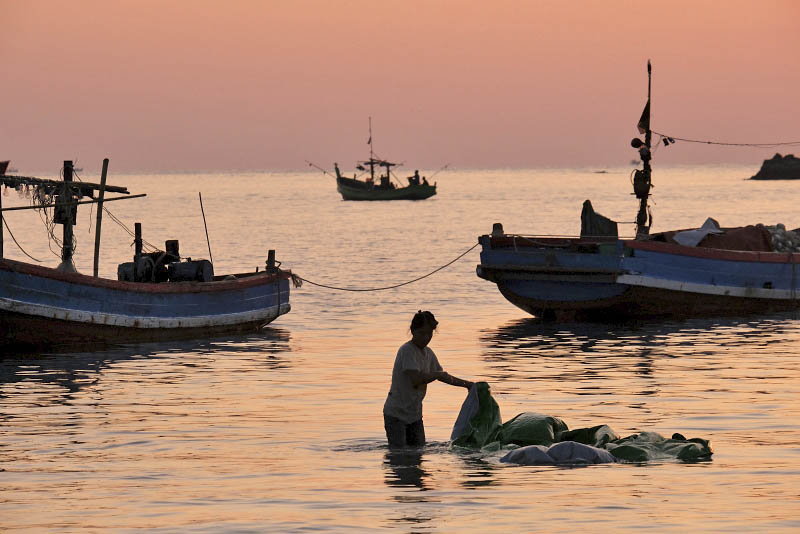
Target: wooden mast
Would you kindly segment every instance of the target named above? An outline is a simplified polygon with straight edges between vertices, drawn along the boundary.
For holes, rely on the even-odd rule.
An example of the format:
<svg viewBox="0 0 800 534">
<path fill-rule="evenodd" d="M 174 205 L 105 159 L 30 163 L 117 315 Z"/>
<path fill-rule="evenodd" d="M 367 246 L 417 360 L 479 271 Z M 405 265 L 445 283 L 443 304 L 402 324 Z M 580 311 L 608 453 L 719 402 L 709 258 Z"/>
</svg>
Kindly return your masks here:
<svg viewBox="0 0 800 534">
<path fill-rule="evenodd" d="M 101 180 L 98 196 L 98 202 L 95 230 L 95 245 L 94 252 L 93 275 L 94 277 L 98 277 L 99 264 L 99 255 L 101 232 L 104 195 L 106 182 L 109 159 L 105 158 L 103 161 Z"/>
<path fill-rule="evenodd" d="M 56 219 L 56 223 L 61 223 L 63 227 L 62 254 L 61 253 L 62 263 L 59 265 L 58 270 L 69 272 L 76 272 L 73 260 L 73 225 L 75 221 L 73 219 L 73 212 L 77 210 L 76 206 L 69 205 L 73 200 L 73 192 L 71 186 L 73 179 L 73 162 L 65 159 L 63 173 L 63 187 L 56 206 L 55 211 L 61 213 L 61 217 Z"/>
<path fill-rule="evenodd" d="M 0 175 L 0 190 L 3 186 L 16 188 L 20 186 L 42 188 L 49 195 L 57 193 L 53 203 L 9 207 L 3 208 L 0 194 L 0 258 L 3 258 L 3 220 L 7 211 L 54 208 L 53 218 L 55 223 L 63 225 L 62 262 L 57 269 L 75 273 L 73 258 L 73 227 L 77 210 L 77 205 L 97 203 L 101 206 L 98 211 L 95 250 L 95 261 L 94 272 L 97 277 L 98 253 L 102 204 L 106 202 L 144 197 L 145 194 L 111 198 L 104 198 L 104 191 L 129 194 L 128 188 L 121 186 L 109 186 L 105 184 L 107 173 L 108 159 L 104 159 L 101 184 L 73 181 L 73 161 L 64 161 L 64 172 L 63 181 L 23 176 Z M 76 197 L 89 196 L 92 200 L 79 201 Z M 94 191 L 100 191 L 99 199 L 94 199 Z"/>
<path fill-rule="evenodd" d="M 369 138 L 368 143 L 370 146 L 370 157 L 369 161 L 371 181 L 374 183 L 374 160 L 372 140 L 371 119 L 371 115 L 369 118 Z"/>
</svg>

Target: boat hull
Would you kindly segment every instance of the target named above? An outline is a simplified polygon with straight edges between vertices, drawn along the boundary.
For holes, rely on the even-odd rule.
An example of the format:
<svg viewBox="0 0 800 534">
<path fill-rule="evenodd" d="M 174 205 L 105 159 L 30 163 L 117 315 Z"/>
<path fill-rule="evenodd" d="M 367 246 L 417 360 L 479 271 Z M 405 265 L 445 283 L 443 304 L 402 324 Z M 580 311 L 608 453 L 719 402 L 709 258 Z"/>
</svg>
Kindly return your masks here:
<svg viewBox="0 0 800 534">
<path fill-rule="evenodd" d="M 741 315 L 791 310 L 800 308 L 800 255 L 786 253 L 733 251 L 681 246 L 669 243 L 608 240 L 525 238 L 506 236 L 482 236 L 481 264 L 477 268 L 478 276 L 495 283 L 505 298 L 532 315 L 548 319 L 599 319 Z"/>
<path fill-rule="evenodd" d="M 254 331 L 289 311 L 289 273 L 245 273 L 230 279 L 211 282 L 145 283 L 124 282 L 91 277 L 76 273 L 65 273 L 52 269 L 0 258 L 0 345 L 50 347 L 80 343 L 104 343 L 202 337 L 207 337 L 224 333 Z"/>
<path fill-rule="evenodd" d="M 411 185 L 401 188 L 388 189 L 376 187 L 363 181 L 341 177 L 337 179 L 337 189 L 342 196 L 344 200 L 357 200 L 366 201 L 389 200 L 422 200 L 430 197 L 436 194 L 436 185 L 423 184 L 415 185 Z"/>
</svg>

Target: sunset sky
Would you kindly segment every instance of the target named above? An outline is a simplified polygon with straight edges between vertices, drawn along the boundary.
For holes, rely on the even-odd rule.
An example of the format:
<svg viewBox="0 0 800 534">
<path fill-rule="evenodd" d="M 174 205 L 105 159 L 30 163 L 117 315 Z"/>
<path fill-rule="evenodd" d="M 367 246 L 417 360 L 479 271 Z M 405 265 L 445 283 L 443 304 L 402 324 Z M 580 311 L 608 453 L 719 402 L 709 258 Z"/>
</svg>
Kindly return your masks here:
<svg viewBox="0 0 800 534">
<path fill-rule="evenodd" d="M 431 169 L 449 163 L 458 168 L 595 167 L 626 165 L 636 155 L 628 145 L 647 95 L 646 60 L 653 62 L 652 128 L 677 137 L 743 143 L 800 141 L 800 2 L 795 0 L 539 1 L 293 0 L 289 1 L 127 0 L 0 0 L 0 56 L 3 78 L 0 159 L 10 159 L 21 174 L 60 166 L 62 159 L 73 159 L 88 170 L 97 168 L 106 156 L 116 171 L 231 170 L 307 170 L 306 159 L 331 169 L 335 160 L 345 169 L 368 154 L 368 117 L 372 115 L 374 147 L 379 156 L 406 162 L 406 166 Z M 707 163 L 754 163 L 779 152 L 800 154 L 800 146 L 783 149 L 726 148 L 680 143 L 658 151 L 656 164 Z"/>
</svg>

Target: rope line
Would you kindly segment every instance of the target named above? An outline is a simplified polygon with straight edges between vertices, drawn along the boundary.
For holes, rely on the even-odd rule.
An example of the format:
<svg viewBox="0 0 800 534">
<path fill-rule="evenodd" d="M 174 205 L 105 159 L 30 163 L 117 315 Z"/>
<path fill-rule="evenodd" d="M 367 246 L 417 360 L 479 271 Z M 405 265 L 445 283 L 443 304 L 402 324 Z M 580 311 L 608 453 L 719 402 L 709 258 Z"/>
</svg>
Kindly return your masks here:
<svg viewBox="0 0 800 534">
<path fill-rule="evenodd" d="M 329 289 L 342 291 L 361 292 L 379 291 L 392 289 L 404 286 L 419 281 L 432 275 L 444 269 L 459 260 L 478 246 L 479 242 L 474 245 L 451 261 L 440 267 L 424 275 L 412 280 L 389 286 L 374 288 L 347 288 L 327 285 L 315 282 L 299 276 L 297 278 L 312 285 Z"/>
<path fill-rule="evenodd" d="M 800 146 L 800 141 L 781 142 L 769 143 L 735 143 L 706 140 L 697 140 L 678 137 L 665 134 L 651 130 L 655 134 L 667 139 L 692 143 L 728 146 L 750 147 L 761 148 L 767 148 L 785 146 Z"/>
<path fill-rule="evenodd" d="M 17 247 L 28 257 L 34 261 L 41 263 L 42 260 L 37 259 L 32 256 L 26 252 L 16 239 L 13 233 L 7 223 L 5 217 L 0 216 L 5 227 L 8 231 Z"/>
</svg>

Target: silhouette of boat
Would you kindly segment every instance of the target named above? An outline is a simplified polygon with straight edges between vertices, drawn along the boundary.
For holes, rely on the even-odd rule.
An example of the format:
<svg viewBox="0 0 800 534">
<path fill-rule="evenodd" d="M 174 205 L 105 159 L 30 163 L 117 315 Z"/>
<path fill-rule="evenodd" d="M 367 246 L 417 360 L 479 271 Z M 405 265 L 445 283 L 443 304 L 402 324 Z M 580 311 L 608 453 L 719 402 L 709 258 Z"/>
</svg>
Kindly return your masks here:
<svg viewBox="0 0 800 534">
<path fill-rule="evenodd" d="M 800 308 L 800 230 L 788 232 L 782 227 L 749 226 L 736 228 L 722 228 L 711 218 L 700 228 L 651 234 L 652 217 L 648 217 L 648 199 L 651 186 L 650 65 L 648 61 L 648 99 L 638 125 L 646 140 L 635 138 L 630 144 L 638 149 L 643 168 L 635 171 L 633 183 L 635 195 L 639 201 L 635 239 L 619 239 L 616 223 L 594 212 L 589 201 L 585 201 L 581 219 L 581 236 L 576 238 L 556 238 L 543 236 L 506 234 L 497 222 L 491 234 L 479 237 L 482 249 L 476 275 L 495 284 L 507 300 L 535 316 L 547 319 L 607 319 L 673 316 L 721 316 L 789 310 Z"/>
<path fill-rule="evenodd" d="M 342 175 L 337 163 L 334 164 L 337 184 L 337 189 L 344 200 L 420 200 L 428 198 L 436 194 L 436 183 L 430 185 L 425 177 L 420 178 L 418 172 L 408 179 L 410 185 L 398 187 L 392 180 L 392 173 L 391 168 L 399 164 L 375 157 L 373 152 L 371 122 L 370 117 L 370 133 L 368 143 L 370 147 L 370 156 L 368 160 L 357 162 L 356 167 L 366 178 L 361 181 L 355 173 L 351 179 Z M 379 173 L 376 180 L 376 168 Z M 379 170 L 383 168 L 383 173 Z"/>
<path fill-rule="evenodd" d="M 7 212 L 18 209 L 39 209 L 44 211 L 49 223 L 65 225 L 60 266 L 53 268 L 3 258 L 2 228 L 0 228 L 0 345 L 49 348 L 76 345 L 189 338 L 204 338 L 223 333 L 254 331 L 289 311 L 289 283 L 291 272 L 279 268 L 274 258 L 274 251 L 269 251 L 266 268 L 260 271 L 215 276 L 211 261 L 181 258 L 177 240 L 166 241 L 165 251 L 144 252 L 140 224 L 136 224 L 134 261 L 119 264 L 117 280 L 97 277 L 99 238 L 95 244 L 94 276 L 77 273 L 73 263 L 73 232 L 78 204 L 98 203 L 98 216 L 102 213 L 102 203 L 141 196 L 104 198 L 104 192 L 130 194 L 125 186 L 105 186 L 105 165 L 101 184 L 73 181 L 72 162 L 66 161 L 62 181 L 16 176 L 0 176 L 0 186 L 36 188 L 36 198 L 50 203 L 3 209 L 0 195 L 0 210 L 5 218 Z M 97 236 L 101 227 L 98 217 Z M 77 200 L 88 196 L 92 200 Z"/>
</svg>

